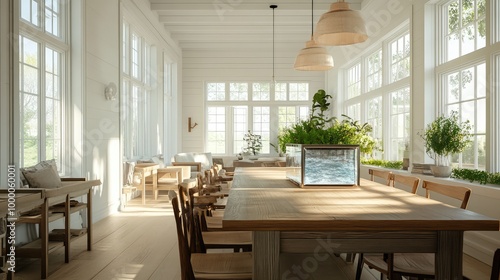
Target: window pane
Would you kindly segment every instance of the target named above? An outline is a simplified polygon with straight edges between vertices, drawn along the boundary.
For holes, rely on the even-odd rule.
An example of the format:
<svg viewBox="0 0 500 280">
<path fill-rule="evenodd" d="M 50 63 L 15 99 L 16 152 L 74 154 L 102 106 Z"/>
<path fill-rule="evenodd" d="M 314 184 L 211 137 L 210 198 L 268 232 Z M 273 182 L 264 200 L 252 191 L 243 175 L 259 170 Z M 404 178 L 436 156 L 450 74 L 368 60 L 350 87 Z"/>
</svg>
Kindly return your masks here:
<svg viewBox="0 0 500 280">
<path fill-rule="evenodd" d="M 468 67 L 456 72 L 446 75 L 445 83 L 448 83 L 449 87 L 448 93 L 447 112 L 449 114 L 453 111 L 457 111 L 462 121 L 469 121 L 473 128 L 472 132 L 474 139 L 484 139 L 479 135 L 484 135 L 486 131 L 486 119 L 485 76 L 485 63 L 480 64 L 472 67 Z M 460 155 L 453 155 L 452 162 L 461 167 L 466 168 L 484 168 L 484 160 L 481 159 L 482 166 L 479 165 L 479 160 L 474 160 L 481 157 L 482 153 L 484 157 L 484 145 L 475 141 Z"/>
<path fill-rule="evenodd" d="M 253 107 L 253 133 L 261 136 L 262 144 L 262 148 L 260 153 L 264 154 L 268 154 L 270 151 L 270 108 L 268 107 Z"/>
<path fill-rule="evenodd" d="M 243 140 L 244 136 L 248 131 L 248 107 L 244 106 L 239 106 L 237 107 L 233 107 L 233 130 L 234 144 L 234 148 L 233 152 L 237 154 L 238 153 L 242 152 L 243 148 L 246 147 L 246 142 Z"/>
<path fill-rule="evenodd" d="M 378 97 L 367 101 L 367 123 L 371 125 L 373 129 L 372 133 L 372 137 L 381 143 L 382 139 L 382 134 L 383 130 L 382 125 L 382 97 Z M 382 159 L 382 154 L 378 151 L 373 151 L 373 157 L 378 159 Z"/>
<path fill-rule="evenodd" d="M 58 7 L 59 3 L 59 1 L 58 0 L 48 1 L 46 0 L 45 7 L 45 31 L 57 37 L 61 37 L 59 25 L 59 20 L 61 15 L 58 13 L 59 9 Z"/>
<path fill-rule="evenodd" d="M 28 94 L 24 94 L 22 99 L 21 116 L 21 120 L 23 124 L 21 131 L 22 135 L 23 148 L 22 152 L 22 158 L 23 166 L 27 166 L 34 165 L 39 162 L 39 141 L 38 143 L 39 135 L 39 121 L 38 114 L 39 116 L 38 103 L 38 97 L 33 95 Z"/>
<path fill-rule="evenodd" d="M 276 83 L 275 86 L 275 100 L 278 101 L 286 101 L 287 99 L 287 84 L 285 83 Z"/>
<path fill-rule="evenodd" d="M 410 109 L 411 104 L 410 101 L 410 93 L 409 88 L 405 88 L 392 93 L 391 94 L 391 108 L 390 112 L 391 116 L 391 141 L 389 157 L 390 160 L 403 160 L 403 154 L 406 145 L 409 141 L 409 137 L 410 127 L 409 129 Z"/>
<path fill-rule="evenodd" d="M 207 150 L 215 154 L 224 154 L 225 152 L 226 141 L 225 130 L 225 107 L 207 107 L 208 124 L 207 131 Z"/>
<path fill-rule="evenodd" d="M 358 63 L 347 70 L 347 94 L 348 94 L 347 98 L 352 98 L 361 94 L 361 65 L 362 64 Z"/>
<path fill-rule="evenodd" d="M 459 13 L 459 5 L 458 0 L 457 0 L 450 3 L 447 8 L 448 30 L 448 34 L 453 32 L 457 30 L 459 27 L 459 21 L 460 19 L 458 15 Z"/>
<path fill-rule="evenodd" d="M 21 18 L 33 25 L 35 26 L 39 26 L 40 24 L 38 18 L 38 12 L 39 6 L 38 1 L 40 0 L 22 0 L 21 3 L 20 8 Z"/>
<path fill-rule="evenodd" d="M 445 62 L 449 61 L 458 57 L 472 52 L 486 45 L 486 5 L 485 0 L 456 0 L 445 6 L 447 21 L 446 31 L 443 38 L 446 43 L 443 50 Z"/>
<path fill-rule="evenodd" d="M 132 43 L 131 56 L 132 62 L 131 60 L 132 72 L 132 76 L 137 79 L 140 79 L 140 58 L 141 56 L 140 51 L 141 44 L 140 39 L 138 35 L 134 33 L 132 33 Z"/>
<path fill-rule="evenodd" d="M 225 83 L 208 83 L 207 86 L 207 100 L 210 101 L 224 101 L 225 99 Z"/>
<path fill-rule="evenodd" d="M 248 100 L 248 83 L 230 83 L 229 86 L 229 99 L 232 101 L 244 101 Z"/>
<path fill-rule="evenodd" d="M 367 60 L 367 70 L 368 74 L 367 81 L 367 91 L 371 91 L 372 90 L 380 87 L 382 81 L 381 77 L 382 73 L 382 51 L 380 48 L 379 50 L 369 56 Z"/>
<path fill-rule="evenodd" d="M 253 83 L 252 86 L 252 100 L 257 101 L 269 101 L 270 99 L 270 84 L 268 83 Z"/>
<path fill-rule="evenodd" d="M 409 76 L 410 70 L 410 39 L 409 34 L 405 34 L 397 39 L 391 43 L 390 51 L 391 63 L 391 82 L 397 81 Z"/>
</svg>

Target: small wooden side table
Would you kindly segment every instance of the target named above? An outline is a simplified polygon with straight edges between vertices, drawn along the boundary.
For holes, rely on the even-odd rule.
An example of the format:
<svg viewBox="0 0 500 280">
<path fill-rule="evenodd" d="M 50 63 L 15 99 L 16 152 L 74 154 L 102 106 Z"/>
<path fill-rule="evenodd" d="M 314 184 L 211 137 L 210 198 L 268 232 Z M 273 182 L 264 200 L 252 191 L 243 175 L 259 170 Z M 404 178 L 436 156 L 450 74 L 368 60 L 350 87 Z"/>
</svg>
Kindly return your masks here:
<svg viewBox="0 0 500 280">
<path fill-rule="evenodd" d="M 153 191 L 155 191 L 157 187 L 157 171 L 159 167 L 159 165 L 155 163 L 141 163 L 135 165 L 134 173 L 139 173 L 141 177 L 141 182 L 139 186 L 138 186 L 141 191 L 142 189 L 142 204 L 145 205 L 146 185 L 146 177 L 151 176 L 152 176 Z"/>
</svg>

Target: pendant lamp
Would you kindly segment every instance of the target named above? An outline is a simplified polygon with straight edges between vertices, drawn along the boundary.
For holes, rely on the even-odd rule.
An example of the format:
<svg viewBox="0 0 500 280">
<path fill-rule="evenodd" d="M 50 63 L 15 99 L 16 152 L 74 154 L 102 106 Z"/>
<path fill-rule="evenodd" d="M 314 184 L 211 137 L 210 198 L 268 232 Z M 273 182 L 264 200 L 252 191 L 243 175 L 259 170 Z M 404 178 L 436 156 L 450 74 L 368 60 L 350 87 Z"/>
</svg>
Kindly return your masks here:
<svg viewBox="0 0 500 280">
<path fill-rule="evenodd" d="M 275 23 L 274 10 L 279 6 L 275 5 L 270 5 L 270 7 L 273 11 L 273 28 L 272 30 L 273 34 L 272 43 L 273 41 L 272 48 L 272 76 L 271 87 L 274 88 L 276 83 L 275 76 L 275 35 Z"/>
<path fill-rule="evenodd" d="M 294 68 L 295 70 L 312 71 L 325 71 L 331 69 L 334 65 L 332 56 L 328 53 L 326 49 L 322 47 L 317 45 L 313 38 L 313 31 L 314 13 L 313 15 L 314 7 L 313 0 L 312 0 L 311 13 L 311 39 L 306 43 L 306 47 L 301 50 L 297 56 L 295 61 Z"/>
<path fill-rule="evenodd" d="M 338 2 L 332 3 L 328 12 L 322 15 L 316 26 L 316 32 L 314 35 L 314 39 L 317 44 L 324 45 L 334 46 L 355 44 L 363 42 L 368 38 L 364 21 L 359 11 L 354 11 L 349 8 L 349 4 L 344 2 L 344 0 L 339 0 Z"/>
</svg>

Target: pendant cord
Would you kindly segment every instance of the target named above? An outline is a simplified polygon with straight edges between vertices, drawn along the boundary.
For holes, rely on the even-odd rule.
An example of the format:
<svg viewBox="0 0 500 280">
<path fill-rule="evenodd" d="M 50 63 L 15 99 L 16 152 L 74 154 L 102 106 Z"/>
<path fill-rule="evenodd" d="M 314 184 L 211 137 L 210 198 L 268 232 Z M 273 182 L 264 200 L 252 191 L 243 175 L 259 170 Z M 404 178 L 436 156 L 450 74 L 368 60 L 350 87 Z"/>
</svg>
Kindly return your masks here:
<svg viewBox="0 0 500 280">
<path fill-rule="evenodd" d="M 313 30 L 314 14 L 313 12 L 314 8 L 314 0 L 312 0 L 311 11 L 311 39 L 313 36 Z"/>
<path fill-rule="evenodd" d="M 272 28 L 273 36 L 272 52 L 273 60 L 272 59 L 273 66 L 273 71 L 272 76 L 273 84 L 275 81 L 275 37 L 275 16 L 274 11 L 276 7 L 277 9 L 277 5 L 270 5 L 270 9 L 271 7 L 273 10 L 273 30 Z"/>
</svg>

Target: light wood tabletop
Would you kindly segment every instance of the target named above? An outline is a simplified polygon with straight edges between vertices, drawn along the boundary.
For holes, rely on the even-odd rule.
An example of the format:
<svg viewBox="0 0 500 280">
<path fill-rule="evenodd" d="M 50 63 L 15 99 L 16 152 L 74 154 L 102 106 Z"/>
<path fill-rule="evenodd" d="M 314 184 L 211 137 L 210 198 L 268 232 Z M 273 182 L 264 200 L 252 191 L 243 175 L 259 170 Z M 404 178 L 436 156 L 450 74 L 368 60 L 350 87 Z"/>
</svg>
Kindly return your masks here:
<svg viewBox="0 0 500 280">
<path fill-rule="evenodd" d="M 279 253 L 303 253 L 323 250 L 332 253 L 381 252 L 436 252 L 436 279 L 458 279 L 462 274 L 463 231 L 499 231 L 499 221 L 486 216 L 419 196 L 391 187 L 366 180 L 361 180 L 361 186 L 323 189 L 302 189 L 287 180 L 284 168 L 242 168 L 236 170 L 223 220 L 223 229 L 228 230 L 249 230 L 254 232 L 254 279 L 281 279 L 279 272 Z"/>
</svg>

